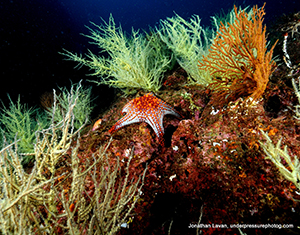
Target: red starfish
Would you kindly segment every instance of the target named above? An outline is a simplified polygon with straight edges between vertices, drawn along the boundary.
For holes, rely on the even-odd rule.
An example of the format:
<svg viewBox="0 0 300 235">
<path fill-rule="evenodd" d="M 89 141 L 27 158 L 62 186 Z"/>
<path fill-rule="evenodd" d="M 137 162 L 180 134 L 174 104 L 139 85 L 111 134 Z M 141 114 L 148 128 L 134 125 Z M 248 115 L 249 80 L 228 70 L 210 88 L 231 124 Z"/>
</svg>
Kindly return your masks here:
<svg viewBox="0 0 300 235">
<path fill-rule="evenodd" d="M 136 98 L 132 100 L 125 105 L 122 110 L 122 114 L 126 113 L 126 115 L 119 120 L 108 132 L 112 133 L 124 126 L 129 125 L 135 123 L 144 122 L 150 125 L 154 131 L 160 142 L 163 144 L 161 141 L 164 133 L 163 123 L 163 119 L 164 115 L 171 114 L 179 118 L 180 116 L 175 109 L 160 99 L 156 98 L 152 93 L 148 93 L 143 96 Z"/>
</svg>

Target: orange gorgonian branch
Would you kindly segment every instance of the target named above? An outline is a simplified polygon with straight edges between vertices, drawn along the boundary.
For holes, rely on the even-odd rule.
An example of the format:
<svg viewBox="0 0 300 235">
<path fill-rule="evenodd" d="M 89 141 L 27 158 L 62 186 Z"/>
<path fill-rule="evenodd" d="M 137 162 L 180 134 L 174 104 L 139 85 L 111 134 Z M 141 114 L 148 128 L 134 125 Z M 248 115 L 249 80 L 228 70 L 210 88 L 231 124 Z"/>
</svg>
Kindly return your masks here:
<svg viewBox="0 0 300 235">
<path fill-rule="evenodd" d="M 238 11 L 236 5 L 234 8 L 236 19 L 232 24 L 228 23 L 225 25 L 221 22 L 219 29 L 210 49 L 208 55 L 203 58 L 202 62 L 199 62 L 199 68 L 208 70 L 212 76 L 214 80 L 211 86 L 215 92 L 226 100 L 232 100 L 242 96 L 250 96 L 254 100 L 260 98 L 265 90 L 271 74 L 276 64 L 272 59 L 273 50 L 277 42 L 272 47 L 268 52 L 267 48 L 266 31 L 266 26 L 263 26 L 263 16 L 265 15 L 264 6 L 258 10 L 258 6 L 254 6 L 251 14 L 244 11 Z"/>
</svg>

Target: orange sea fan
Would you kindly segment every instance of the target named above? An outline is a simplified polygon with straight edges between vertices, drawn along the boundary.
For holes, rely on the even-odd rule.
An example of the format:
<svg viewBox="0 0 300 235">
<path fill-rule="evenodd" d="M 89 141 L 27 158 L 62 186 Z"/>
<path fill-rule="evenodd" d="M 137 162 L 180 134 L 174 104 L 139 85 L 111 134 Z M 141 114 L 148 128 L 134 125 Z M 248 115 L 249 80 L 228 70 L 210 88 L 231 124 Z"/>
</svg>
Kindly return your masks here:
<svg viewBox="0 0 300 235">
<path fill-rule="evenodd" d="M 207 56 L 204 56 L 203 60 L 199 63 L 199 68 L 208 70 L 212 76 L 214 80 L 211 86 L 218 96 L 223 98 L 223 102 L 226 100 L 232 100 L 242 96 L 250 96 L 254 100 L 261 97 L 267 85 L 270 75 L 275 67 L 275 63 L 272 59 L 273 50 L 276 42 L 269 51 L 267 51 L 266 28 L 263 24 L 263 16 L 265 15 L 264 6 L 258 10 L 258 6 L 254 6 L 251 14 L 244 11 L 238 11 L 236 5 L 234 8 L 236 19 L 232 24 L 228 23 L 225 25 L 221 22 L 219 29 Z"/>
</svg>

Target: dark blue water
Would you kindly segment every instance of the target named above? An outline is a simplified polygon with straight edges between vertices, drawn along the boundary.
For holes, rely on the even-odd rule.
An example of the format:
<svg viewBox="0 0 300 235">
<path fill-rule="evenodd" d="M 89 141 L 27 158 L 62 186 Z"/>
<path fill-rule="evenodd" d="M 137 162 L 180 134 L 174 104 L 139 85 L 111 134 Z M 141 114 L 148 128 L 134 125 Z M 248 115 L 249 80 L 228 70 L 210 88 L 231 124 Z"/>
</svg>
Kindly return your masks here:
<svg viewBox="0 0 300 235">
<path fill-rule="evenodd" d="M 88 43 L 88 39 L 80 35 L 80 33 L 88 34 L 88 30 L 83 25 L 89 25 L 89 21 L 101 23 L 100 16 L 106 20 L 111 12 L 116 23 L 121 23 L 124 30 L 130 32 L 131 28 L 147 30 L 149 26 L 154 27 L 162 19 L 173 16 L 175 12 L 186 19 L 195 13 L 201 17 L 203 25 L 210 26 L 210 17 L 220 12 L 222 8 L 226 13 L 234 4 L 244 6 L 257 4 L 261 7 L 265 1 L 255 1 L 209 0 L 205 1 L 197 0 L 140 0 L 130 1 L 112 0 L 106 1 L 98 0 L 3 0 L 0 3 L 0 73 L 1 79 L 0 98 L 6 105 L 8 92 L 14 101 L 20 95 L 21 101 L 30 105 L 38 105 L 40 95 L 59 86 L 70 86 L 70 80 L 77 82 L 81 79 L 85 79 L 86 69 L 74 70 L 75 63 L 64 61 L 62 56 L 57 53 L 64 48 L 74 52 L 86 52 L 87 48 L 92 48 Z M 265 21 L 268 25 L 284 13 L 300 11 L 300 0 L 287 0 L 283 1 L 273 0 L 268 0 L 266 6 L 266 14 Z M 107 89 L 106 87 L 97 87 L 93 91 L 104 101 L 110 97 L 101 97 Z"/>
</svg>

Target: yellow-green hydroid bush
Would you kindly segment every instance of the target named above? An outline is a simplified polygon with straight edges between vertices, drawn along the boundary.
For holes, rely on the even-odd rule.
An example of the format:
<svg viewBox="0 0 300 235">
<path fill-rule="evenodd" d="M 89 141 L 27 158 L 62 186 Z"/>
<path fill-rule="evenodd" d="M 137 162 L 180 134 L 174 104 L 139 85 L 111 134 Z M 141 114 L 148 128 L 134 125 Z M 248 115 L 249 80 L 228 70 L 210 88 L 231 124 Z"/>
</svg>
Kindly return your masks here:
<svg viewBox="0 0 300 235">
<path fill-rule="evenodd" d="M 76 84 L 72 84 L 70 90 L 66 88 L 59 88 L 60 91 L 56 98 L 57 102 L 57 105 L 54 105 L 46 110 L 47 115 L 50 122 L 53 117 L 56 124 L 62 119 L 68 109 L 70 103 L 75 101 L 69 99 L 76 99 L 76 104 L 73 110 L 74 117 L 74 127 L 77 131 L 83 124 L 89 121 L 89 118 L 94 107 L 93 103 L 92 92 L 91 93 L 92 87 L 86 88 L 82 86 L 81 81 Z"/>
<path fill-rule="evenodd" d="M 268 135 L 268 134 L 261 130 L 261 132 L 264 137 L 266 141 L 264 144 L 262 141 L 259 141 L 261 147 L 266 155 L 265 158 L 271 160 L 273 164 L 277 167 L 279 171 L 282 175 L 285 178 L 290 181 L 300 190 L 300 181 L 299 183 L 300 175 L 300 163 L 299 159 L 295 154 L 294 156 L 290 155 L 287 146 L 281 147 L 281 143 L 282 139 L 279 140 L 275 146 Z"/>
<path fill-rule="evenodd" d="M 94 82 L 101 84 L 105 84 L 113 87 L 122 89 L 126 94 L 131 93 L 138 89 L 143 89 L 149 91 L 157 92 L 160 88 L 163 74 L 166 70 L 171 61 L 171 59 L 167 52 L 160 46 L 154 47 L 152 38 L 150 34 L 146 36 L 133 29 L 130 36 L 127 36 L 123 31 L 121 26 L 117 27 L 111 14 L 108 22 L 103 21 L 103 25 L 96 25 L 95 23 L 91 23 L 95 29 L 89 28 L 91 35 L 84 35 L 93 40 L 91 43 L 97 45 L 99 47 L 100 53 L 104 52 L 108 54 L 108 57 L 96 54 L 90 51 L 85 56 L 67 51 L 63 54 L 69 59 L 78 62 L 78 66 L 87 66 L 93 71 L 92 75 L 100 77 L 100 80 Z"/>
<path fill-rule="evenodd" d="M 217 33 L 220 29 L 221 23 L 225 25 L 227 27 L 229 27 L 229 25 L 233 24 L 235 20 L 237 20 L 234 8 L 233 6 L 231 10 L 230 10 L 226 13 L 223 11 L 221 11 L 221 13 L 211 17 L 212 24 L 211 37 L 212 42 L 215 38 L 217 34 Z M 250 6 L 248 6 L 244 8 L 240 7 L 238 7 L 238 12 L 244 11 L 247 12 L 248 16 L 248 19 L 251 20 L 251 16 L 253 15 L 253 8 L 250 8 Z"/>
<path fill-rule="evenodd" d="M 2 133 L 4 134 L 6 140 L 10 143 L 14 141 L 15 139 L 19 139 L 18 146 L 18 151 L 23 154 L 32 153 L 34 149 L 33 144 L 36 138 L 35 132 L 44 128 L 48 125 L 47 119 L 40 109 L 28 108 L 27 105 L 22 105 L 19 97 L 15 104 L 9 97 L 10 103 L 9 107 L 4 107 L 1 111 L 0 120 Z M 23 156 L 22 162 L 25 164 L 32 160 L 32 157 L 24 155 Z"/>
<path fill-rule="evenodd" d="M 179 64 L 188 74 L 190 79 L 190 83 L 195 83 L 205 85 L 205 86 L 210 84 L 212 80 L 210 75 L 207 71 L 198 69 L 198 61 L 201 60 L 202 56 L 208 54 L 208 50 L 210 45 L 209 31 L 203 28 L 200 23 L 200 19 L 198 15 L 193 15 L 189 22 L 178 15 L 176 13 L 175 16 L 171 18 L 167 18 L 166 20 L 161 20 L 159 29 L 157 27 L 157 31 L 160 36 L 162 40 L 174 54 L 176 59 Z"/>
<path fill-rule="evenodd" d="M 35 132 L 43 129 L 49 126 L 52 122 L 59 123 L 63 118 L 67 111 L 70 104 L 75 101 L 70 99 L 76 99 L 76 104 L 73 109 L 74 119 L 73 127 L 77 130 L 85 123 L 89 120 L 90 115 L 94 107 L 92 103 L 93 100 L 91 96 L 91 88 L 83 88 L 80 81 L 78 84 L 72 84 L 70 91 L 65 88 L 59 88 L 60 92 L 56 99 L 57 104 L 54 104 L 46 110 L 46 113 L 39 109 L 35 108 L 28 108 L 27 105 L 22 105 L 19 98 L 15 104 L 10 98 L 10 104 L 9 108 L 3 108 L 0 117 L 1 129 L 0 127 L 1 133 L 5 138 L 8 143 L 15 141 L 15 139 L 19 139 L 18 146 L 18 151 L 22 156 L 22 163 L 27 164 L 35 158 L 30 154 L 34 152 L 34 143 L 36 139 L 36 134 Z"/>
</svg>

